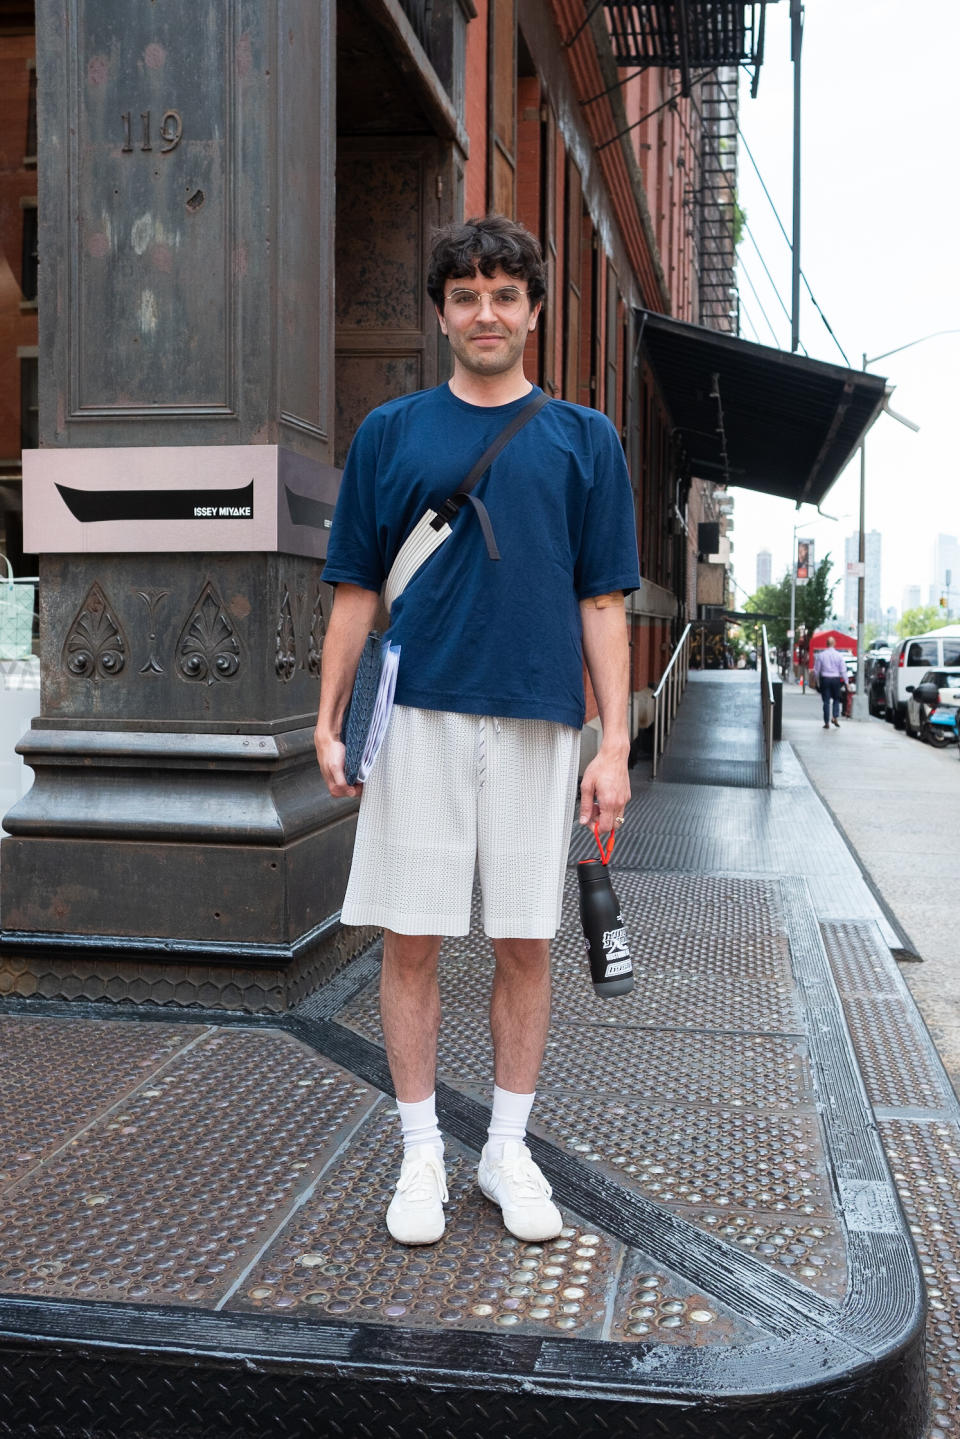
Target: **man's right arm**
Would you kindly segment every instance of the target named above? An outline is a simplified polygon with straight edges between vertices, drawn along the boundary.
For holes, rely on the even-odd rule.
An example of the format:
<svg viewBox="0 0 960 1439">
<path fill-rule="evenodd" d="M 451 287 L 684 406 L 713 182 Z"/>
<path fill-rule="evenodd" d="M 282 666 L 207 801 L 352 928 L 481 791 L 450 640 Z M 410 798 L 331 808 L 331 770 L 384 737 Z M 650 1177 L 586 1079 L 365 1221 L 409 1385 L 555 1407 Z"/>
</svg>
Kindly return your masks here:
<svg viewBox="0 0 960 1439">
<path fill-rule="evenodd" d="M 358 664 L 367 635 L 373 627 L 380 603 L 379 593 L 354 585 L 340 583 L 336 587 L 333 608 L 324 639 L 322 653 L 320 705 L 315 733 L 315 745 L 319 764 L 331 795 L 335 797 L 351 797 L 361 793 L 362 785 L 348 786 L 345 775 L 345 748 L 340 738 L 344 715 L 352 690 Z"/>
</svg>

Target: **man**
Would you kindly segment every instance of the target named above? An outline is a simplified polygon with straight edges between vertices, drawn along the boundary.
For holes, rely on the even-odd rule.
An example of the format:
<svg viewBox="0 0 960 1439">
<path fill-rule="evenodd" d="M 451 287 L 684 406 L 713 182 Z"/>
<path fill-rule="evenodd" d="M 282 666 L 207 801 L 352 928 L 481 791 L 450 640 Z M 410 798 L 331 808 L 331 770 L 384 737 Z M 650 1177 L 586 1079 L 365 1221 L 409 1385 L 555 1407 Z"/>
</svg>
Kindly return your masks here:
<svg viewBox="0 0 960 1439">
<path fill-rule="evenodd" d="M 830 709 L 832 704 L 833 711 L 832 720 L 833 725 L 839 728 L 839 718 L 841 706 L 841 690 L 847 679 L 846 665 L 843 656 L 835 647 L 835 639 L 832 635 L 827 637 L 826 646 L 819 651 L 815 659 L 814 670 L 821 694 L 823 707 L 824 728 L 829 730 L 831 722 Z"/>
<path fill-rule="evenodd" d="M 347 922 L 384 928 L 380 1014 L 403 1133 L 404 1159 L 386 1223 L 397 1242 L 434 1243 L 444 1232 L 445 1175 L 434 1093 L 440 1006 L 436 966 L 442 936 L 467 934 L 475 866 L 480 870 L 484 930 L 492 939 L 496 962 L 489 1015 L 496 1060 L 493 1113 L 478 1172 L 480 1188 L 501 1207 L 507 1229 L 526 1241 L 547 1240 L 563 1227 L 548 1184 L 523 1143 L 547 1036 L 550 1004 L 549 942 L 558 926 L 584 710 L 582 655 L 586 660 L 603 727 L 602 745 L 582 777 L 580 819 L 607 832 L 620 823 L 630 791 L 627 769 L 628 648 L 623 595 L 639 584 L 632 496 L 617 432 L 601 413 L 553 399 L 516 434 L 473 491 L 489 515 L 502 558 L 491 560 L 477 516 L 468 505 L 452 522 L 452 535 L 415 575 L 391 608 L 390 640 L 401 646 L 395 703 L 385 741 L 363 791 L 352 868 L 341 917 Z M 546 287 L 539 243 L 523 227 L 499 215 L 447 227 L 435 238 L 426 284 L 454 357 L 450 383 L 389 402 L 370 413 L 357 432 L 345 467 L 324 576 L 338 587 L 324 645 L 316 749 L 331 795 L 356 795 L 345 779 L 341 725 L 360 653 L 378 610 L 378 593 L 400 545 L 423 513 L 451 495 L 512 416 L 540 392 L 523 375 L 523 345 L 536 327 Z"/>
</svg>

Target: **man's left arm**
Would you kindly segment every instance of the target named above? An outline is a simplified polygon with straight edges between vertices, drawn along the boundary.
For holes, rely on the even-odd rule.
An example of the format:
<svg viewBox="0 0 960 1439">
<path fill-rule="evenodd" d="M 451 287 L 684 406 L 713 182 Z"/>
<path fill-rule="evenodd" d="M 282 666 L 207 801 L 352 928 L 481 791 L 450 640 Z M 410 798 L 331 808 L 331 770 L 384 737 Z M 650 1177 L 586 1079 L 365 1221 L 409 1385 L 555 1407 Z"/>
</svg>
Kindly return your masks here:
<svg viewBox="0 0 960 1439">
<path fill-rule="evenodd" d="M 602 727 L 602 741 L 597 754 L 585 770 L 581 783 L 580 823 L 585 824 L 599 823 L 600 832 L 604 834 L 613 829 L 615 819 L 622 815 L 630 796 L 628 768 L 629 740 L 627 709 L 629 693 L 629 648 L 623 594 L 585 599 L 580 603 L 584 656 L 597 704 Z"/>
</svg>

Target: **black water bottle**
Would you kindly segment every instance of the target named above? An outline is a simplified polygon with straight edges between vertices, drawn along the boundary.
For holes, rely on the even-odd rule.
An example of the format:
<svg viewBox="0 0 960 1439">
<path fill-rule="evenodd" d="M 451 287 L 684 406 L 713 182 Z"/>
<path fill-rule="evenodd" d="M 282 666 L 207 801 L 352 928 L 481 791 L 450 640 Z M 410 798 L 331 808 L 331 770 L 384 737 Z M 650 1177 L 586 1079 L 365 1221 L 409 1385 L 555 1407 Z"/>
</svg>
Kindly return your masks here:
<svg viewBox="0 0 960 1439">
<path fill-rule="evenodd" d="M 577 866 L 580 912 L 595 992 L 603 998 L 628 994 L 633 988 L 633 970 L 628 939 L 619 903 L 612 886 L 607 865 L 612 846 L 605 852 L 597 834 L 602 858 L 579 861 Z"/>
</svg>

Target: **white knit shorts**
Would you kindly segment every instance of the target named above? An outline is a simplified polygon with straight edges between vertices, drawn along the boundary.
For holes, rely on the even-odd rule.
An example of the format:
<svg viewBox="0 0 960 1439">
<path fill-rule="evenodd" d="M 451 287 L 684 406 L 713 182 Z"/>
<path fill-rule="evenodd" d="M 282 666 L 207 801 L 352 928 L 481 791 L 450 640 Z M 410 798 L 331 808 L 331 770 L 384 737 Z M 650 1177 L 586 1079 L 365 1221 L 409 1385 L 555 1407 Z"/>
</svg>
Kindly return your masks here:
<svg viewBox="0 0 960 1439">
<path fill-rule="evenodd" d="M 381 751 L 363 789 L 352 865 L 341 917 L 346 924 L 380 926 L 403 934 L 459 936 L 468 934 L 475 868 L 479 870 L 484 931 L 492 938 L 551 938 L 559 928 L 563 885 L 578 775 L 579 732 L 571 727 L 543 720 L 486 717 L 395 705 Z"/>
</svg>

